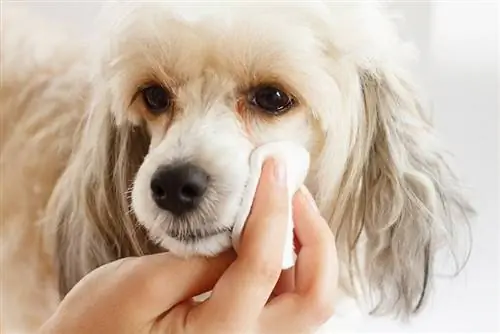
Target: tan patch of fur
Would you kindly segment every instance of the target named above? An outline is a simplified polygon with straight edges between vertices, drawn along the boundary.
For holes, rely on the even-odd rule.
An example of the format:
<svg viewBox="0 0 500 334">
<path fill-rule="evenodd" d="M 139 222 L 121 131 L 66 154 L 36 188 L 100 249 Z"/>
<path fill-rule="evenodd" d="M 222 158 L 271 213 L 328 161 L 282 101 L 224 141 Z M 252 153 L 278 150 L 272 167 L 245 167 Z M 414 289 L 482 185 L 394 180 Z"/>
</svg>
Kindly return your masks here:
<svg viewBox="0 0 500 334">
<path fill-rule="evenodd" d="M 237 24 L 233 32 L 215 18 L 209 28 L 173 19 L 165 8 L 139 11 L 109 36 L 98 36 L 104 42 L 103 50 L 92 50 L 95 62 L 84 58 L 80 48 L 64 39 L 45 44 L 40 36 L 36 40 L 14 20 L 7 22 L 8 41 L 1 49 L 3 73 L 0 101 L 1 136 L 0 169 L 2 180 L 0 189 L 2 292 L 2 326 L 32 332 L 53 311 L 58 299 L 91 270 L 114 259 L 160 251 L 146 236 L 146 232 L 130 208 L 131 182 L 149 150 L 151 135 L 156 144 L 164 140 L 164 130 L 147 131 L 130 102 L 138 84 L 154 76 L 175 89 L 181 111 L 176 121 L 187 120 L 184 127 L 216 124 L 220 141 L 238 140 L 239 131 L 224 132 L 239 119 L 224 110 L 234 111 L 239 89 L 255 83 L 257 78 L 273 78 L 297 94 L 301 104 L 294 113 L 276 122 L 262 122 L 255 116 L 245 124 L 255 143 L 278 139 L 296 140 L 311 151 L 312 165 L 307 184 L 336 235 L 345 287 L 360 280 L 366 289 L 374 294 L 378 313 L 408 316 L 421 307 L 432 271 L 430 266 L 442 235 L 459 227 L 472 211 L 424 113 L 421 99 L 404 70 L 408 58 L 407 49 L 395 35 L 393 28 L 380 13 L 332 5 L 324 10 L 309 12 L 292 8 L 280 9 L 253 13 L 239 12 L 233 19 Z M 212 105 L 217 105 L 221 114 L 206 116 Z M 49 49 L 32 59 L 31 49 Z M 16 47 L 26 36 L 31 38 L 22 48 Z M 222 151 L 215 158 L 233 160 Z M 255 16 L 255 21 L 242 19 Z"/>
<path fill-rule="evenodd" d="M 79 124 L 84 111 L 84 98 L 87 88 L 82 80 L 84 73 L 75 62 L 75 54 L 58 54 L 59 63 L 53 65 L 32 63 L 33 68 L 20 70 L 21 75 L 12 75 L 7 66 L 12 66 L 12 62 L 2 64 L 3 73 L 0 92 L 1 145 L 0 150 L 0 220 L 1 228 L 0 239 L 1 255 L 0 259 L 1 273 L 0 281 L 2 313 L 0 323 L 8 328 L 23 324 L 19 329 L 32 333 L 55 309 L 59 299 L 56 288 L 57 274 L 53 263 L 54 239 L 44 239 L 43 226 L 47 203 L 55 185 L 66 166 L 69 157 L 73 149 Z M 4 44 L 2 51 L 2 61 L 7 60 L 12 49 L 6 49 Z M 29 64 L 31 53 L 25 53 L 25 60 L 17 58 L 15 62 Z M 65 97 L 72 96 L 72 100 Z"/>
</svg>

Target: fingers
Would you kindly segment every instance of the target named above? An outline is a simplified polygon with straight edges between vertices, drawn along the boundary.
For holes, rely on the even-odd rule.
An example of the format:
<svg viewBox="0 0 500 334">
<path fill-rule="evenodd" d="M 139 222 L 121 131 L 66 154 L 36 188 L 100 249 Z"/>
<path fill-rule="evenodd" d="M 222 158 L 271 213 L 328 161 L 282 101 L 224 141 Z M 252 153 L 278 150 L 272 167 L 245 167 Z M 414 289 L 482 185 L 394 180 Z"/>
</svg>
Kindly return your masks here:
<svg viewBox="0 0 500 334">
<path fill-rule="evenodd" d="M 321 216 L 311 195 L 304 187 L 294 199 L 294 208 L 295 230 L 298 240 L 302 247 L 298 255 L 297 264 L 296 288 L 298 294 L 323 293 L 333 286 L 337 286 L 338 270 L 337 255 L 334 236 L 326 222 Z"/>
<path fill-rule="evenodd" d="M 216 282 L 236 257 L 232 250 L 213 258 L 196 257 L 188 259 L 184 259 L 165 253 L 140 257 L 123 263 L 120 268 L 124 273 L 122 280 L 124 286 L 119 290 L 127 299 L 123 302 L 130 303 L 134 309 L 134 314 L 143 315 L 149 318 L 158 316 L 175 305 L 212 289 Z"/>
<path fill-rule="evenodd" d="M 280 275 L 278 281 L 275 286 L 273 291 L 273 295 L 276 296 L 280 295 L 287 292 L 293 292 L 295 289 L 295 267 L 293 267 L 286 270 L 283 270 Z"/>
<path fill-rule="evenodd" d="M 235 322 L 240 321 L 252 321 L 257 318 L 272 292 L 281 272 L 281 267 L 289 210 L 289 204 L 287 199 L 286 178 L 285 173 L 275 161 L 268 161 L 264 165 L 251 212 L 248 219 L 242 238 L 238 257 L 221 278 L 214 288 L 211 299 L 199 307 L 214 310 Z"/>
<path fill-rule="evenodd" d="M 286 323 L 294 330 L 305 329 L 320 325 L 331 317 L 333 313 L 333 308 L 338 278 L 338 267 L 334 236 L 325 221 L 320 215 L 307 190 L 302 189 L 294 198 L 294 210 L 295 232 L 301 247 L 295 268 L 295 292 L 279 296 L 267 305 L 262 317 L 263 326 L 267 328 L 273 324 L 279 323 L 279 319 L 291 319 Z"/>
</svg>

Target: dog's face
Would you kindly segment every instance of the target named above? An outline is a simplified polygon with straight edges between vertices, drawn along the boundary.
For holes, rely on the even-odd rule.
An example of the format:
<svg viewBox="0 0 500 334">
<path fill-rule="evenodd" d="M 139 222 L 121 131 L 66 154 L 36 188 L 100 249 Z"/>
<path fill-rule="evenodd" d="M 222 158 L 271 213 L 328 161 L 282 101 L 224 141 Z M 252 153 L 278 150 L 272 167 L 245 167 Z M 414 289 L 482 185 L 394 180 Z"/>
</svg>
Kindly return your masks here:
<svg viewBox="0 0 500 334">
<path fill-rule="evenodd" d="M 110 24 L 97 34 L 96 49 L 92 49 L 94 76 L 91 82 L 93 92 L 80 144 L 53 197 L 51 214 L 58 224 L 58 260 L 63 294 L 92 268 L 120 257 L 150 252 L 150 240 L 179 255 L 216 254 L 231 246 L 230 233 L 248 176 L 250 152 L 258 145 L 277 140 L 289 140 L 305 147 L 311 155 L 311 166 L 306 184 L 336 236 L 342 274 L 352 274 L 374 292 L 377 313 L 408 314 L 419 309 L 426 292 L 433 258 L 442 233 L 454 228 L 471 210 L 453 173 L 443 158 L 443 151 L 425 114 L 419 97 L 406 70 L 413 55 L 411 48 L 400 40 L 393 24 L 377 7 L 365 2 L 338 4 L 317 1 L 293 2 L 230 2 L 219 6 L 207 3 L 178 5 L 166 0 L 135 7 L 127 2 L 125 14 L 113 8 L 102 17 Z"/>
<path fill-rule="evenodd" d="M 116 88 L 129 93 L 121 97 L 131 104 L 127 109 L 128 121 L 144 122 L 151 137 L 149 151 L 137 173 L 132 189 L 132 207 L 140 223 L 146 227 L 151 238 L 170 251 L 182 255 L 197 253 L 207 255 L 217 254 L 231 246 L 230 234 L 249 173 L 249 155 L 256 146 L 270 141 L 291 140 L 313 152 L 317 150 L 324 134 L 318 116 L 322 108 L 335 109 L 334 94 L 335 83 L 328 71 L 328 61 L 313 30 L 295 24 L 292 19 L 276 10 L 269 14 L 264 8 L 242 9 L 235 8 L 224 17 L 216 12 L 192 21 L 164 8 L 155 13 L 148 12 L 153 8 L 147 8 L 135 17 L 139 20 L 115 37 L 124 41 L 120 48 L 119 72 L 122 77 Z M 155 23 L 145 22 L 153 18 Z"/>
</svg>

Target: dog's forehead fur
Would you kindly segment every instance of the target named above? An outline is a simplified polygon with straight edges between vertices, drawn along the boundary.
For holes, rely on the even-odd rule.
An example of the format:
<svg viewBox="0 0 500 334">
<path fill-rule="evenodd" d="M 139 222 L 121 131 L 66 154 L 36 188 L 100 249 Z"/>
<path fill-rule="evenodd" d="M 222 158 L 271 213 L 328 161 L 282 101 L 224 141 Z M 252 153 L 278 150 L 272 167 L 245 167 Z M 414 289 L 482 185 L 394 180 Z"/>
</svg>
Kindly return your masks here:
<svg viewBox="0 0 500 334">
<path fill-rule="evenodd" d="M 206 93 L 223 94 L 222 90 L 244 89 L 262 82 L 277 82 L 302 100 L 303 105 L 309 108 L 316 118 L 321 118 L 323 127 L 341 117 L 335 113 L 348 109 L 340 103 L 354 103 L 355 97 L 342 99 L 340 95 L 358 83 L 352 81 L 358 71 L 374 69 L 373 74 L 387 66 L 394 70 L 407 68 L 406 62 L 413 60 L 414 53 L 412 47 L 400 42 L 392 23 L 383 15 L 384 9 L 372 2 L 335 3 L 319 1 L 302 2 L 286 1 L 263 2 L 241 1 L 226 2 L 214 1 L 167 1 L 131 4 L 118 2 L 104 8 L 102 24 L 98 24 L 96 46 L 98 77 L 104 77 L 106 86 L 118 90 L 113 94 L 121 105 L 113 110 L 123 110 L 138 86 L 146 81 L 163 81 L 171 88 L 180 87 L 189 81 L 203 79 L 206 85 L 212 84 Z M 328 109 L 334 112 L 320 112 Z M 122 115 L 116 115 L 119 122 Z"/>
<path fill-rule="evenodd" d="M 104 59 L 112 69 L 130 71 L 131 63 L 138 66 L 133 68 L 135 78 L 143 79 L 152 72 L 166 80 L 175 80 L 181 83 L 197 78 L 214 69 L 220 75 L 226 74 L 232 77 L 240 84 L 249 84 L 255 79 L 270 80 L 279 78 L 294 86 L 303 87 L 307 92 L 306 78 L 317 77 L 327 65 L 321 63 L 324 46 L 313 29 L 303 24 L 295 24 L 290 17 L 271 12 L 266 12 L 260 7 L 252 9 L 261 12 L 252 14 L 237 8 L 230 12 L 223 8 L 229 15 L 220 17 L 213 12 L 204 13 L 196 20 L 188 20 L 168 6 L 155 4 L 128 10 L 110 31 L 112 37 L 104 38 L 99 55 L 108 55 Z M 184 12 L 189 9 L 197 12 L 198 8 L 183 8 Z"/>
<path fill-rule="evenodd" d="M 100 27 L 98 37 L 102 42 L 103 32 L 115 37 L 118 29 L 133 27 L 134 33 L 138 35 L 145 32 L 148 36 L 152 27 L 159 28 L 163 23 L 166 30 L 156 29 L 155 36 L 164 38 L 165 34 L 177 35 L 178 31 L 171 25 L 172 19 L 190 26 L 197 36 L 207 33 L 213 38 L 232 36 L 236 37 L 239 45 L 242 41 L 241 34 L 258 37 L 260 42 L 264 44 L 277 37 L 281 43 L 288 41 L 289 52 L 308 49 L 308 39 L 313 42 L 310 34 L 314 33 L 321 40 L 333 43 L 338 51 L 338 57 L 348 57 L 361 66 L 371 67 L 385 63 L 395 64 L 415 60 L 415 49 L 409 44 L 401 42 L 394 25 L 394 20 L 387 20 L 389 12 L 382 4 L 372 1 L 339 2 L 331 1 L 294 1 L 290 0 L 278 1 L 232 1 L 228 2 L 213 0 L 201 1 L 183 1 L 166 0 L 156 2 L 135 4 L 116 2 L 104 8 L 102 15 L 102 19 L 98 21 Z"/>
<path fill-rule="evenodd" d="M 3 188 L 13 193 L 3 198 L 2 213 L 12 228 L 7 229 L 4 258 L 18 265 L 6 290 L 7 299 L 31 315 L 48 306 L 44 301 L 19 300 L 19 295 L 37 297 L 41 286 L 58 285 L 62 297 L 88 272 L 118 258 L 143 255 L 167 249 L 181 253 L 215 254 L 230 245 L 229 232 L 248 173 L 248 156 L 256 145 L 275 140 L 293 140 L 310 151 L 311 169 L 305 183 L 336 238 L 342 287 L 367 301 L 374 314 L 391 314 L 405 317 L 421 309 L 429 288 L 433 260 L 443 241 L 457 242 L 473 211 L 426 114 L 426 108 L 409 71 L 415 50 L 399 38 L 394 20 L 388 19 L 385 8 L 370 1 L 194 1 L 168 0 L 149 2 L 112 1 L 103 9 L 102 18 L 92 25 L 96 37 L 88 45 L 73 36 L 47 39 L 28 19 L 4 14 L 5 42 L 0 55 L 5 64 L 4 85 L 0 92 L 0 114 L 7 127 L 4 161 L 9 161 Z M 160 165 L 188 159 L 213 176 L 201 207 L 182 223 L 167 215 L 151 199 L 150 178 Z M 267 122 L 264 113 L 250 105 L 248 87 L 270 81 L 299 98 L 292 110 Z M 31 287 L 17 277 L 26 277 L 25 259 L 38 261 L 40 242 L 12 242 L 20 231 L 38 233 L 41 222 L 47 230 L 47 244 L 55 259 L 45 261 L 57 270 L 50 281 L 39 282 L 47 267 L 34 264 Z M 174 99 L 169 112 L 158 117 L 172 117 L 171 125 L 152 124 L 139 90 L 151 80 L 164 85 Z M 199 232 L 203 228 L 227 231 L 211 239 L 203 238 L 198 244 L 174 243 L 166 232 Z M 248 119 L 237 118 L 241 101 L 247 108 Z M 32 190 L 42 184 L 44 193 Z M 15 253 L 22 249 L 22 262 Z"/>
</svg>

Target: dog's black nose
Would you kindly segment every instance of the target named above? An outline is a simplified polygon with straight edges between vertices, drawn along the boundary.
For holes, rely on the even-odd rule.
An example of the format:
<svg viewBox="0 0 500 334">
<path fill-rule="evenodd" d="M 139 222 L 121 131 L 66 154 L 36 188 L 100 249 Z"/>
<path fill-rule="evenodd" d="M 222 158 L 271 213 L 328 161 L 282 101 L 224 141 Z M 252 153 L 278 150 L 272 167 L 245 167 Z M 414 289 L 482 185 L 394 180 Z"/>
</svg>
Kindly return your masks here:
<svg viewBox="0 0 500 334">
<path fill-rule="evenodd" d="M 180 215 L 196 209 L 207 189 L 209 178 L 208 174 L 202 169 L 192 164 L 184 164 L 180 165 L 161 167 L 152 175 L 151 185 L 152 196 L 157 205 L 161 208 L 170 212 L 175 215 Z"/>
</svg>

